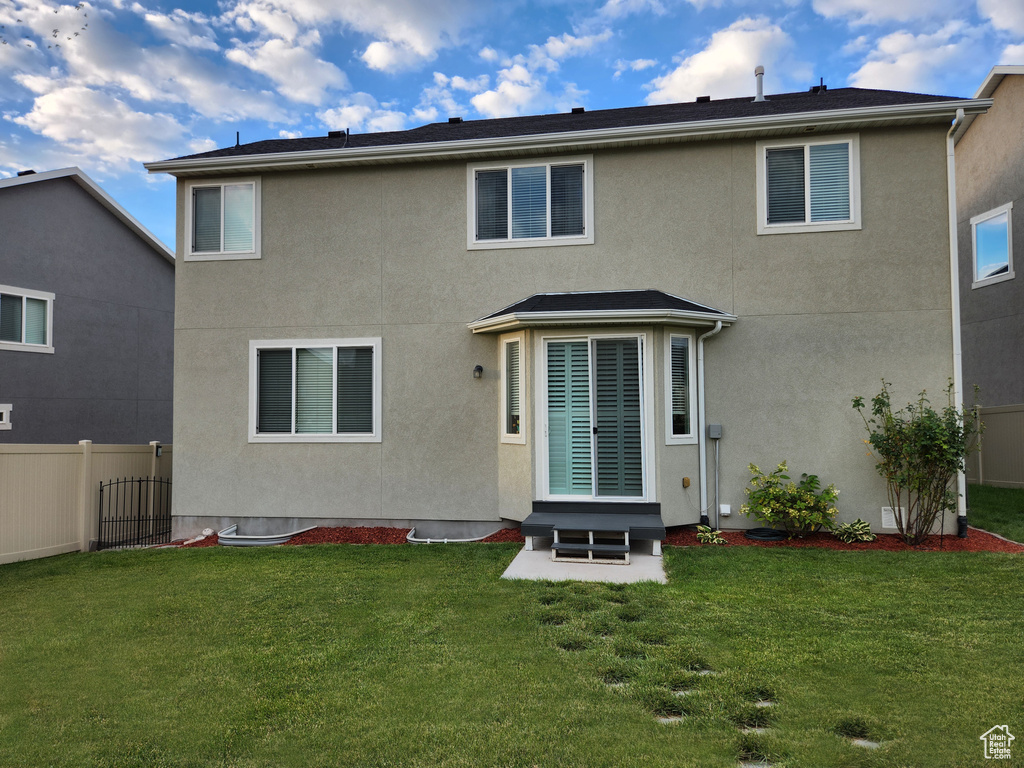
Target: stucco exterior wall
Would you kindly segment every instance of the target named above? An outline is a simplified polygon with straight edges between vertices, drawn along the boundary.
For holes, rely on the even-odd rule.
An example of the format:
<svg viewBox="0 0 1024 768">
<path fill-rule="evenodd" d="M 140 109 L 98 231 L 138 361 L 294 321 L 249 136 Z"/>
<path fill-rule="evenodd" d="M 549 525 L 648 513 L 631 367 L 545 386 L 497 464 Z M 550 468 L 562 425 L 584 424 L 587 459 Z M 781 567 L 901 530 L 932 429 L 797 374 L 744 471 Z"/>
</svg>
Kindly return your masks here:
<svg viewBox="0 0 1024 768">
<path fill-rule="evenodd" d="M 260 261 L 179 262 L 176 307 L 176 516 L 184 522 L 206 514 L 355 519 L 493 521 L 523 518 L 537 494 L 535 418 L 528 409 L 526 446 L 499 442 L 500 350 L 498 334 L 471 334 L 465 324 L 537 292 L 656 288 L 738 315 L 740 320 L 706 343 L 708 422 L 723 424 L 720 502 L 733 504 L 732 525 L 752 525 L 738 515 L 750 461 L 770 469 L 781 460 L 841 487 L 840 516 L 879 523 L 886 492 L 863 445 L 863 425 L 849 403 L 854 394 L 874 395 L 883 377 L 893 382 L 897 398 L 912 399 L 923 387 L 937 395 L 953 372 L 945 159 L 945 129 L 937 126 L 861 133 L 862 231 L 757 236 L 754 140 L 724 140 L 594 153 L 594 245 L 475 251 L 466 250 L 466 163 L 454 162 L 265 174 L 262 178 L 263 243 Z M 268 445 L 247 443 L 249 339 L 349 338 L 382 337 L 383 377 L 383 442 Z M 699 516 L 699 450 L 697 445 L 664 445 L 663 329 L 648 328 L 654 347 L 655 494 L 667 525 L 696 522 Z M 532 332 L 523 348 L 528 383 L 536 364 Z M 184 222 L 183 182 L 179 183 L 178 222 Z M 709 450 L 709 486 L 713 488 L 713 450 Z M 477 363 L 485 368 L 482 380 L 471 377 Z M 532 409 L 534 391 L 523 400 Z"/>
<path fill-rule="evenodd" d="M 0 189 L 0 284 L 55 293 L 52 316 L 53 354 L 0 349 L 0 402 L 13 404 L 12 430 L 0 431 L 0 443 L 74 443 L 87 438 L 97 443 L 142 444 L 155 440 L 170 442 L 172 424 L 173 313 L 174 267 L 68 177 Z"/>
<path fill-rule="evenodd" d="M 1024 240 L 1024 76 L 1005 76 L 992 95 L 994 104 L 987 114 L 977 116 L 956 147 L 958 246 L 960 258 L 961 312 L 964 380 L 968 404 L 972 385 L 979 385 L 979 401 L 985 406 L 1015 405 L 1024 403 L 1024 336 L 1024 267 L 1020 255 Z M 1005 281 L 972 288 L 973 254 L 971 218 L 1010 202 L 1014 205 L 1011 216 L 1015 277 Z"/>
</svg>

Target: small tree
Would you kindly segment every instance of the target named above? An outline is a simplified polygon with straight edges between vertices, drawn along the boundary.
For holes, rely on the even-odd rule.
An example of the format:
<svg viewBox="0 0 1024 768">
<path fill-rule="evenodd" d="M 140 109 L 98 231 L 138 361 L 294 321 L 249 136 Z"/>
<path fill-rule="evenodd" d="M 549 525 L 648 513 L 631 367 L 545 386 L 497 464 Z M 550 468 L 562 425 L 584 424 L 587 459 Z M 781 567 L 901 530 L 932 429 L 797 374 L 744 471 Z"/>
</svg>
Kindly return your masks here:
<svg viewBox="0 0 1024 768">
<path fill-rule="evenodd" d="M 899 532 L 910 545 L 920 544 L 930 534 L 937 519 L 947 511 L 955 511 L 957 506 L 956 474 L 964 470 L 973 437 L 980 432 L 981 425 L 972 410 L 956 408 L 952 401 L 953 386 L 951 381 L 946 389 L 948 405 L 939 412 L 933 409 L 923 390 L 916 402 L 894 411 L 891 404 L 890 384 L 883 379 L 881 392 L 871 399 L 870 419 L 866 414 L 863 396 L 853 397 L 853 406 L 861 415 L 869 435 L 868 441 L 878 459 L 876 468 L 886 482 L 889 503 L 893 510 Z"/>
</svg>

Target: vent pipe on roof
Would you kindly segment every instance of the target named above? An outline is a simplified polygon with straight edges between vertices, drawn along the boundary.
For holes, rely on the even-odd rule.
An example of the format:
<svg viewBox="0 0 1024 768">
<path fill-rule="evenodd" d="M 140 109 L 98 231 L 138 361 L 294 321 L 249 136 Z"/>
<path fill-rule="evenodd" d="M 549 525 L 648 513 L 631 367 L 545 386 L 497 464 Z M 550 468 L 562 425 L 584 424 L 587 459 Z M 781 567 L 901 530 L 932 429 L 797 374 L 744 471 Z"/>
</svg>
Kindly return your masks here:
<svg viewBox="0 0 1024 768">
<path fill-rule="evenodd" d="M 758 65 L 754 72 L 756 80 L 756 96 L 753 102 L 762 102 L 766 100 L 763 94 L 763 86 L 764 66 Z"/>
<path fill-rule="evenodd" d="M 240 146 L 240 131 L 236 131 L 236 143 L 235 147 Z"/>
<path fill-rule="evenodd" d="M 32 169 L 27 169 L 29 170 L 24 170 L 17 172 L 17 176 L 20 177 L 33 175 L 37 173 Z"/>
</svg>

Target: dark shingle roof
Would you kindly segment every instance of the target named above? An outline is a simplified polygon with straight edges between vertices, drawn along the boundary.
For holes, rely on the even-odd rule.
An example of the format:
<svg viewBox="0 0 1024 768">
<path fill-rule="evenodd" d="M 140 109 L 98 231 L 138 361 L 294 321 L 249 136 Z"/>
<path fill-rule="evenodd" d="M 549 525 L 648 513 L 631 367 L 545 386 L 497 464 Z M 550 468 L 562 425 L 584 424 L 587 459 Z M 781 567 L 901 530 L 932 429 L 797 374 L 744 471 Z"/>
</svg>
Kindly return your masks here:
<svg viewBox="0 0 1024 768">
<path fill-rule="evenodd" d="M 770 95 L 762 102 L 754 102 L 751 97 L 600 110 L 585 112 L 434 123 L 403 131 L 343 135 L 336 137 L 311 137 L 259 141 L 182 157 L 177 159 L 204 159 L 349 148 L 364 148 L 562 133 L 567 132 L 744 118 L 751 118 L 810 112 L 933 103 L 961 100 L 957 97 L 918 94 L 895 91 L 850 88 Z"/>
<path fill-rule="evenodd" d="M 512 314 L 531 313 L 607 312 L 633 310 L 675 310 L 694 313 L 703 313 L 728 317 L 727 313 L 657 290 L 638 290 L 607 291 L 536 294 L 480 319 L 487 320 Z"/>
</svg>

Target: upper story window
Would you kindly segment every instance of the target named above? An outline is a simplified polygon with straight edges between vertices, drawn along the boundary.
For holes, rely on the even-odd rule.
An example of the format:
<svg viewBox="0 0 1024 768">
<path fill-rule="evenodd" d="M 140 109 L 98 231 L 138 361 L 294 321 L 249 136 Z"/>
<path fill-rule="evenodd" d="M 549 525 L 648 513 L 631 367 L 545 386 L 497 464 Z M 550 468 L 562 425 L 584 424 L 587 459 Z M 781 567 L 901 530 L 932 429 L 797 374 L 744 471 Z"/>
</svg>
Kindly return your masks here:
<svg viewBox="0 0 1024 768">
<path fill-rule="evenodd" d="M 1014 278 L 1012 254 L 1012 226 L 1011 222 L 1012 202 L 971 218 L 974 261 L 974 268 L 972 288 Z"/>
<path fill-rule="evenodd" d="M 272 340 L 250 342 L 250 442 L 381 442 L 381 381 L 380 338 L 361 339 Z"/>
<path fill-rule="evenodd" d="M 52 309 L 54 293 L 43 292 L 0 285 L 0 349 L 52 353 Z"/>
<path fill-rule="evenodd" d="M 665 348 L 666 360 L 665 364 L 666 420 L 666 444 L 693 444 L 697 442 L 694 404 L 694 390 L 692 372 L 694 368 L 692 336 L 667 332 Z"/>
<path fill-rule="evenodd" d="M 831 136 L 811 141 L 776 140 L 757 142 L 757 182 L 758 234 L 788 233 L 860 229 L 859 146 L 858 136 Z"/>
<path fill-rule="evenodd" d="M 189 244 L 185 260 L 209 260 L 252 259 L 260 257 L 260 185 L 258 179 L 248 179 L 219 184 L 192 183 L 189 187 L 188 213 L 186 225 Z"/>
<path fill-rule="evenodd" d="M 592 156 L 584 156 L 545 161 L 533 160 L 499 165 L 479 163 L 468 166 L 468 247 L 472 249 L 584 244 L 593 243 L 593 211 Z"/>
</svg>

